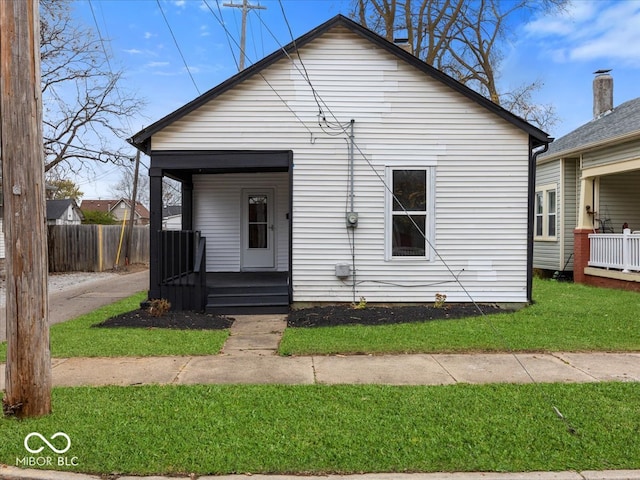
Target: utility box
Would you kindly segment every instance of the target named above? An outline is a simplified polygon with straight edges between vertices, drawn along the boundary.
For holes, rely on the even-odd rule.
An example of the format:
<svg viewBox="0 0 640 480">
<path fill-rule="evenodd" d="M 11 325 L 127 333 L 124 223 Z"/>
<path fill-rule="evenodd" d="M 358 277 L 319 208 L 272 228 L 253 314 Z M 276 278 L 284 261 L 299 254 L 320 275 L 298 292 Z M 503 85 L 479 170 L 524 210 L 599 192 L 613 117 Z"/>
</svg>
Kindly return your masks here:
<svg viewBox="0 0 640 480">
<path fill-rule="evenodd" d="M 351 268 L 350 264 L 346 263 L 339 263 L 335 265 L 335 273 L 336 277 L 341 278 L 345 278 L 349 277 L 351 272 Z"/>
</svg>

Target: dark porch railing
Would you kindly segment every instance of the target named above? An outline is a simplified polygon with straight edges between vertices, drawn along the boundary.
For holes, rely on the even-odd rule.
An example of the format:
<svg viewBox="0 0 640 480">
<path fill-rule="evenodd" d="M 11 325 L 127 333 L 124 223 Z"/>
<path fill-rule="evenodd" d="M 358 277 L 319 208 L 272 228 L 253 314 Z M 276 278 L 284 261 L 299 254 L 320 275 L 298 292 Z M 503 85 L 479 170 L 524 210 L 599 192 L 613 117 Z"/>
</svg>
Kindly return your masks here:
<svg viewBox="0 0 640 480">
<path fill-rule="evenodd" d="M 199 231 L 158 231 L 159 254 L 158 261 L 159 282 L 161 298 L 167 299 L 171 303 L 174 310 L 185 310 L 204 311 L 207 297 L 206 276 L 206 238 L 201 236 Z"/>
</svg>

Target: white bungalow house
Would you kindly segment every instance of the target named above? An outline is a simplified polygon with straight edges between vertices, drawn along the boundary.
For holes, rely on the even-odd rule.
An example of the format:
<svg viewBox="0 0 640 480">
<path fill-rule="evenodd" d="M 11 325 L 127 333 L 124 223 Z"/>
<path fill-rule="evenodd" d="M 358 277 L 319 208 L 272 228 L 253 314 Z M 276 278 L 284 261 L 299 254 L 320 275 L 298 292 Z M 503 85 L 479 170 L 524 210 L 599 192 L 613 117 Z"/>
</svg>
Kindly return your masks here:
<svg viewBox="0 0 640 480">
<path fill-rule="evenodd" d="M 607 71 L 599 71 L 594 79 L 594 119 L 550 144 L 548 151 L 537 157 L 535 227 L 534 268 L 572 273 L 575 282 L 611 287 L 640 290 L 640 179 L 640 97 L 613 107 L 613 79 Z"/>
<path fill-rule="evenodd" d="M 212 312 L 237 313 L 256 307 L 264 311 L 281 311 L 293 306 L 330 302 L 354 302 L 363 297 L 370 303 L 431 303 L 439 292 L 450 302 L 526 303 L 531 297 L 534 150 L 551 142 L 548 135 L 376 34 L 340 14 L 131 137 L 130 143 L 150 156 L 151 221 L 150 298 L 168 298 L 177 309 L 205 309 Z M 162 231 L 162 179 L 166 176 L 182 183 L 182 231 Z"/>
</svg>

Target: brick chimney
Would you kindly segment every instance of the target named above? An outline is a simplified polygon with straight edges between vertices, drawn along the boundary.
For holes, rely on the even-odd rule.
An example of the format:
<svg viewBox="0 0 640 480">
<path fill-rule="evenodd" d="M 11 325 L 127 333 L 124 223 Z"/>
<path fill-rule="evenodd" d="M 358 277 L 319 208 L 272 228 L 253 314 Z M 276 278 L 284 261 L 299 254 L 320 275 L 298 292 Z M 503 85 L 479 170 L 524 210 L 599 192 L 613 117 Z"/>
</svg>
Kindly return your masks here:
<svg viewBox="0 0 640 480">
<path fill-rule="evenodd" d="M 608 73 L 612 70 L 597 70 L 595 73 L 596 76 L 593 81 L 593 108 L 594 120 L 601 117 L 613 110 L 613 77 Z"/>
</svg>

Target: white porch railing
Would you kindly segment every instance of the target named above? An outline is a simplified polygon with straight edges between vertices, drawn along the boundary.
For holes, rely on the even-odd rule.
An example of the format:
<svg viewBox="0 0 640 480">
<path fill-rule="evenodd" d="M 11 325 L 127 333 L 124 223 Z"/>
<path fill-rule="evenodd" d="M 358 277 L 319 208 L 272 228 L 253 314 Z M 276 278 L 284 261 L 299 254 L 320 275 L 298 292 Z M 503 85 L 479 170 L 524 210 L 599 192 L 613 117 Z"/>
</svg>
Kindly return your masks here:
<svg viewBox="0 0 640 480">
<path fill-rule="evenodd" d="M 590 258 L 588 265 L 593 267 L 597 267 L 622 270 L 623 272 L 640 271 L 640 233 L 630 233 L 630 230 L 625 230 L 625 233 L 619 234 L 589 234 L 590 248 Z"/>
</svg>

